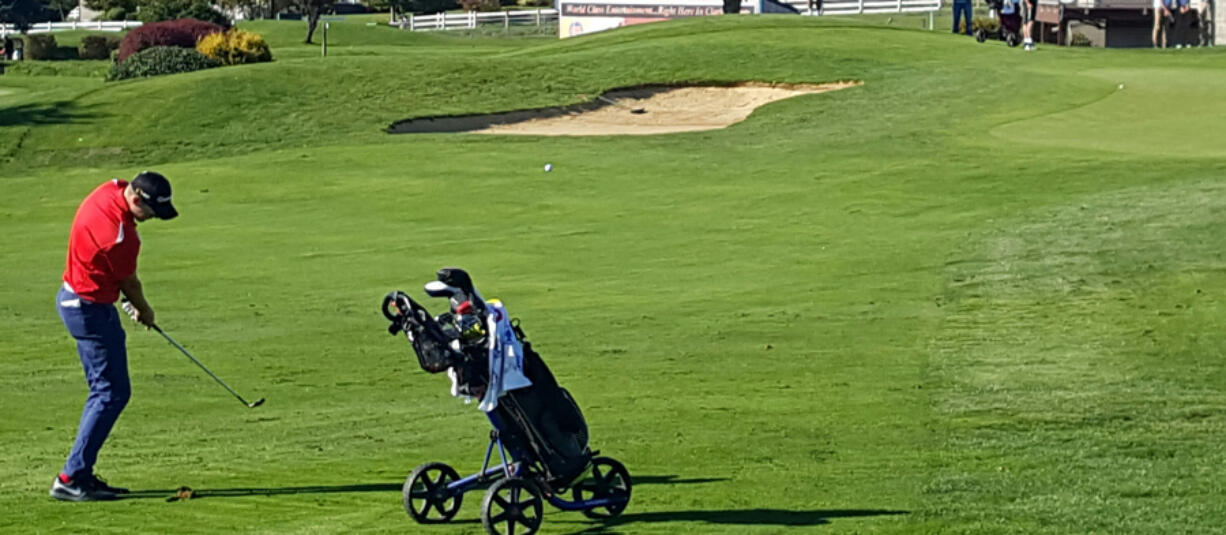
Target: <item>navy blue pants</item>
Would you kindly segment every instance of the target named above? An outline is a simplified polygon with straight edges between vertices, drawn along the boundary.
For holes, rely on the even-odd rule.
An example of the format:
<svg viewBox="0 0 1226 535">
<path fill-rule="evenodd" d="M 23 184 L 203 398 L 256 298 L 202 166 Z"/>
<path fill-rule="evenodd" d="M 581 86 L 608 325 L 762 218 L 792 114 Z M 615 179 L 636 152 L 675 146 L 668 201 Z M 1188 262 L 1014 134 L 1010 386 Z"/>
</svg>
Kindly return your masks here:
<svg viewBox="0 0 1226 535">
<path fill-rule="evenodd" d="M 955 1 L 952 6 L 953 8 L 953 33 L 959 33 L 959 19 L 962 18 L 965 22 L 965 35 L 972 35 L 973 31 L 972 14 L 972 5 L 970 1 L 963 2 Z"/>
<path fill-rule="evenodd" d="M 99 451 L 129 399 L 131 393 L 126 352 L 126 336 L 121 324 L 118 312 L 113 304 L 97 304 L 85 300 L 62 286 L 57 295 L 57 308 L 64 325 L 75 340 L 89 390 L 75 441 L 63 469 L 63 473 L 74 478 L 83 475 L 91 474 Z"/>
</svg>

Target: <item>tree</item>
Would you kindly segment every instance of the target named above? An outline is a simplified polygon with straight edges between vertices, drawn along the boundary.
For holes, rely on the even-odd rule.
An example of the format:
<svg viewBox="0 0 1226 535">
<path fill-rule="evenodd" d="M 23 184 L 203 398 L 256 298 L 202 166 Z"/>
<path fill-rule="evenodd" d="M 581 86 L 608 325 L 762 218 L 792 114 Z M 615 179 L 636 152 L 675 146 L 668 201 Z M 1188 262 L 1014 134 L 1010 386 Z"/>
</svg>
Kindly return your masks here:
<svg viewBox="0 0 1226 535">
<path fill-rule="evenodd" d="M 284 5 L 285 1 L 276 2 L 272 0 L 213 0 L 208 2 L 220 8 L 227 13 L 232 13 L 237 11 L 241 11 L 245 13 L 247 18 L 261 18 L 270 17 L 275 14 L 276 5 Z"/>
<path fill-rule="evenodd" d="M 318 24 L 320 18 L 324 11 L 332 6 L 335 0 L 292 0 L 291 5 L 297 8 L 300 13 L 307 19 L 307 34 L 304 42 L 308 44 L 312 44 L 312 38 Z"/>
<path fill-rule="evenodd" d="M 132 13 L 136 11 L 137 0 L 84 0 L 85 6 L 95 11 L 106 12 L 116 8 L 121 8 L 127 13 Z"/>
<path fill-rule="evenodd" d="M 396 13 L 435 13 L 455 9 L 459 6 L 456 0 L 367 0 L 362 3 L 377 11 L 382 11 L 393 7 Z"/>
<path fill-rule="evenodd" d="M 46 4 L 48 8 L 58 13 L 61 19 L 65 19 L 70 11 L 78 7 L 78 0 L 47 0 Z"/>
<path fill-rule="evenodd" d="M 13 24 L 19 32 L 23 33 L 27 31 L 32 23 L 47 20 L 47 6 L 40 0 L 0 0 L 0 23 L 6 23 Z"/>
<path fill-rule="evenodd" d="M 152 22 L 190 18 L 211 22 L 227 28 L 231 26 L 231 22 L 227 16 L 212 8 L 210 4 L 203 0 L 137 0 L 140 7 L 140 19 L 146 22 Z"/>
</svg>

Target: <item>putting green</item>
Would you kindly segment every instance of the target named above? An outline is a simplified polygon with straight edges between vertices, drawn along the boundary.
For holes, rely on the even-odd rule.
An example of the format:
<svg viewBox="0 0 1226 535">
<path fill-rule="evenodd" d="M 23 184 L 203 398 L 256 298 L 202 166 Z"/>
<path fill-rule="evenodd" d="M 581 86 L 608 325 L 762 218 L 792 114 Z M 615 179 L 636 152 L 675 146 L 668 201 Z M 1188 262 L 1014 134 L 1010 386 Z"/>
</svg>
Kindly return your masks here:
<svg viewBox="0 0 1226 535">
<path fill-rule="evenodd" d="M 1099 69 L 1086 73 L 1116 86 L 1116 91 L 1105 98 L 1087 105 L 1003 125 L 994 129 L 992 135 L 1023 144 L 1097 150 L 1170 157 L 1196 157 L 1226 155 L 1226 145 L 1221 140 L 1226 133 L 1226 124 L 1219 119 L 1226 115 L 1226 103 L 1219 97 L 1226 89 L 1226 73 L 1200 69 L 1176 68 L 1152 68 L 1148 69 Z"/>
</svg>

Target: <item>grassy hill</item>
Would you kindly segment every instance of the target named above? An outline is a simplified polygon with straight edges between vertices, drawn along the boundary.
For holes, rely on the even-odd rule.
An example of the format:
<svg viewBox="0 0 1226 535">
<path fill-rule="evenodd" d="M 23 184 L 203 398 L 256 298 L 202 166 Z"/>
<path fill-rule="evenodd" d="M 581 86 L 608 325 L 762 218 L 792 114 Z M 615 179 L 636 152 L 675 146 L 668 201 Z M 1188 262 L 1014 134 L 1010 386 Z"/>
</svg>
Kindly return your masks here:
<svg viewBox="0 0 1226 535">
<path fill-rule="evenodd" d="M 276 62 L 119 83 L 79 77 L 0 77 L 0 217 L 6 232 L 0 291 L 0 532 L 479 533 L 478 494 L 470 494 L 454 526 L 416 527 L 400 508 L 399 485 L 412 466 L 438 459 L 469 473 L 479 468 L 488 426 L 475 407 L 447 397 L 446 379 L 419 371 L 404 340 L 388 337 L 376 305 L 389 289 L 418 290 L 440 265 L 463 265 L 486 295 L 501 297 L 585 412 L 596 448 L 625 462 L 636 479 L 634 500 L 622 518 L 605 524 L 549 509 L 543 533 L 1210 533 L 1225 525 L 1221 437 L 1226 380 L 1220 361 L 1226 206 L 1221 148 L 1225 56 L 1214 50 L 1134 51 L 1043 48 L 1034 54 L 944 34 L 830 19 L 715 17 L 639 26 L 564 41 L 407 33 L 358 23 L 334 25 L 327 59 L 301 41 L 300 23 L 266 22 L 251 27 L 270 38 Z M 103 476 L 154 496 L 108 504 L 66 505 L 44 495 L 71 442 L 86 389 L 73 348 L 52 307 L 69 222 L 81 197 L 102 180 L 148 168 L 172 177 L 181 218 L 142 224 L 141 274 L 162 326 L 245 395 L 269 399 L 260 409 L 245 410 L 153 333 L 128 329 L 135 397 L 99 458 Z M 636 84 L 743 80 L 798 82 L 862 80 L 861 87 L 772 103 L 727 130 L 644 137 L 549 138 L 461 135 L 386 135 L 382 128 L 402 118 L 565 105 L 602 90 Z M 162 498 L 188 484 L 205 498 L 169 503 Z"/>
</svg>

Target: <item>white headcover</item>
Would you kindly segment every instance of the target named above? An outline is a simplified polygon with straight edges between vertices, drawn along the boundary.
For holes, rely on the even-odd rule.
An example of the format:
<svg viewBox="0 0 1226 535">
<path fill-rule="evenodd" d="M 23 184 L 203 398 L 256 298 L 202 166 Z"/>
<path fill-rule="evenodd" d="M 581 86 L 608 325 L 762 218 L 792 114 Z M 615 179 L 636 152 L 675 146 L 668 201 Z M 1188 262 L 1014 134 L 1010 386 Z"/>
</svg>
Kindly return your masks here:
<svg viewBox="0 0 1226 535">
<path fill-rule="evenodd" d="M 489 344 L 489 383 L 485 394 L 478 405 L 478 409 L 489 413 L 497 408 L 499 399 L 505 392 L 530 386 L 532 382 L 523 374 L 523 347 L 516 337 L 506 310 L 498 300 L 492 300 L 486 303 L 487 315 L 486 319 Z"/>
</svg>

